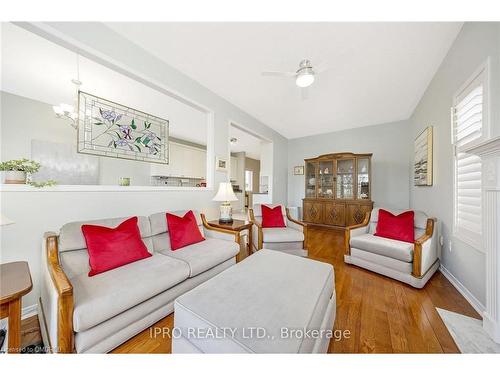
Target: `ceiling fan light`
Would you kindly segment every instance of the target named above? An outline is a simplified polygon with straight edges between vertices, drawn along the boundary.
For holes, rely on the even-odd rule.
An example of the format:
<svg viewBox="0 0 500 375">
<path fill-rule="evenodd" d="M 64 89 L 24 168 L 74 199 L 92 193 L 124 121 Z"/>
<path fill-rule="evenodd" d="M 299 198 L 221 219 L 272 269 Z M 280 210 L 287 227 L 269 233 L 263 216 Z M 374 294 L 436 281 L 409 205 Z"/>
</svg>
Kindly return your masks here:
<svg viewBox="0 0 500 375">
<path fill-rule="evenodd" d="M 302 87 L 302 88 L 310 86 L 314 81 L 314 74 L 309 72 L 305 72 L 297 75 L 296 80 L 296 84 L 298 87 Z"/>
</svg>

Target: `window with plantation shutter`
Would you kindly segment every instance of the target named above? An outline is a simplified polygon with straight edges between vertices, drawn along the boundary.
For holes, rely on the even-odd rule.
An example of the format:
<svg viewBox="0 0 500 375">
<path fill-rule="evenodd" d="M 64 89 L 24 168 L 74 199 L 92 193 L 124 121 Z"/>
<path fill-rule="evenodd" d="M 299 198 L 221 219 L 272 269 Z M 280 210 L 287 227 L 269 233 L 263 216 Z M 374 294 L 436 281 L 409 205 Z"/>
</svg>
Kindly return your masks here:
<svg viewBox="0 0 500 375">
<path fill-rule="evenodd" d="M 452 112 L 452 141 L 454 145 L 454 235 L 460 239 L 477 248 L 481 249 L 482 219 L 482 193 L 481 189 L 482 179 L 481 173 L 482 167 L 480 157 L 466 152 L 467 148 L 483 139 L 485 128 L 484 124 L 487 117 L 486 104 L 486 75 L 487 71 L 486 67 L 481 68 L 455 97 Z"/>
</svg>

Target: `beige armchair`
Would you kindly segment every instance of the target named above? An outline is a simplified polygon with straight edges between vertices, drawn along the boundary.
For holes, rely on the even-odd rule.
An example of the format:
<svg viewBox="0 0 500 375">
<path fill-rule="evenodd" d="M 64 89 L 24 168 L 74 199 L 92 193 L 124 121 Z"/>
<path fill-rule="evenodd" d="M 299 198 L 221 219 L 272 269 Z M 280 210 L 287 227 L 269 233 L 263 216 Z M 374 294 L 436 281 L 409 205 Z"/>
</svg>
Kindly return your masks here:
<svg viewBox="0 0 500 375">
<path fill-rule="evenodd" d="M 262 215 L 261 204 L 255 204 L 252 209 L 249 209 L 249 220 L 253 223 L 252 228 L 252 237 L 253 241 L 252 248 L 255 251 L 263 248 L 280 251 L 291 254 L 301 256 L 308 256 L 306 244 L 307 238 L 307 224 L 293 218 L 292 217 L 289 210 L 282 205 L 266 205 L 272 208 L 279 206 L 281 207 L 286 227 L 282 228 L 262 228 Z"/>
<path fill-rule="evenodd" d="M 344 259 L 346 263 L 352 264 L 395 279 L 417 288 L 423 287 L 439 267 L 438 250 L 438 240 L 436 218 L 430 218 L 424 213 L 420 211 L 415 211 L 414 229 L 415 233 L 415 242 L 411 243 L 380 237 L 374 235 L 377 225 L 379 208 L 374 208 L 371 213 L 367 213 L 363 223 L 345 228 L 345 252 Z M 397 214 L 403 210 L 393 213 Z"/>
</svg>

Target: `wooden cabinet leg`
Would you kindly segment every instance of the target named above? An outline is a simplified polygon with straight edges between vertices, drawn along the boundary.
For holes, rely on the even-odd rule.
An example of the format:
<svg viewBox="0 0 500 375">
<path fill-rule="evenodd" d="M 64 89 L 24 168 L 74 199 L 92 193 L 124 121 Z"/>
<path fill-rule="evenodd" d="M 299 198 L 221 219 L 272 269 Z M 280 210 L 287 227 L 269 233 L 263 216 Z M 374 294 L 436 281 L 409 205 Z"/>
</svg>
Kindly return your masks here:
<svg viewBox="0 0 500 375">
<path fill-rule="evenodd" d="M 19 298 L 9 302 L 8 327 L 8 353 L 20 353 L 21 345 L 21 299 Z"/>
</svg>

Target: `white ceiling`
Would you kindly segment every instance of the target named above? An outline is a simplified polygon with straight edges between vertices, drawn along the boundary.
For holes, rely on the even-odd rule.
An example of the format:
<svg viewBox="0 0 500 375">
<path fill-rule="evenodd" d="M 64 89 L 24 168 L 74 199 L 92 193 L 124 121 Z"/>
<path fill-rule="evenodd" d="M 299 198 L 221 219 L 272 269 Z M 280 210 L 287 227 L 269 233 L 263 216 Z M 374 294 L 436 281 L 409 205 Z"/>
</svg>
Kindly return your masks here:
<svg viewBox="0 0 500 375">
<path fill-rule="evenodd" d="M 245 152 L 246 156 L 253 159 L 260 160 L 261 154 L 261 144 L 263 141 L 255 136 L 248 133 L 234 126 L 230 126 L 229 133 L 230 138 L 234 137 L 238 140 L 230 145 L 230 152 Z"/>
<path fill-rule="evenodd" d="M 2 54 L 1 69 L 1 90 L 50 104 L 57 104 L 61 103 L 74 104 L 75 96 L 75 86 L 71 83 L 71 79 L 76 78 L 77 73 L 75 53 L 10 23 L 3 23 L 2 28 L 1 50 Z M 81 90 L 169 120 L 169 132 L 171 136 L 199 144 L 206 145 L 207 139 L 207 119 L 206 114 L 110 69 L 80 56 L 80 79 L 82 83 Z"/>
<path fill-rule="evenodd" d="M 461 23 L 142 23 L 106 23 L 111 28 L 249 113 L 288 138 L 292 138 L 406 119 L 410 116 L 460 29 Z M 315 64 L 326 62 L 330 68 L 310 87 L 308 100 L 303 101 L 292 79 L 260 76 L 263 70 L 295 70 L 302 58 L 309 58 Z"/>
</svg>

